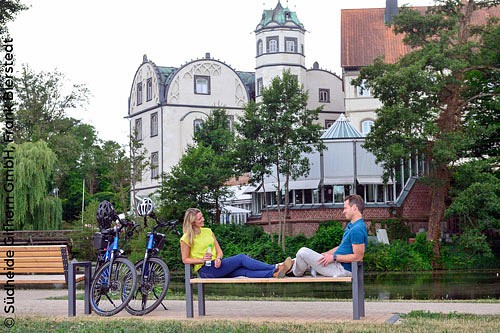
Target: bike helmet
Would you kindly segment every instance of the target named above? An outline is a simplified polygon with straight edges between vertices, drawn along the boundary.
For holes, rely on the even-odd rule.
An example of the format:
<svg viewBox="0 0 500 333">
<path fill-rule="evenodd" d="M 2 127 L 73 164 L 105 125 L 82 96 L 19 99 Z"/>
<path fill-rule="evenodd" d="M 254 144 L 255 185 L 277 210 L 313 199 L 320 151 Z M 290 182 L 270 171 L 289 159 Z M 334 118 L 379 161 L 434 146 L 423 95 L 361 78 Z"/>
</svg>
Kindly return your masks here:
<svg viewBox="0 0 500 333">
<path fill-rule="evenodd" d="M 137 211 L 140 216 L 147 216 L 153 213 L 154 207 L 154 205 L 151 199 L 147 198 L 143 198 L 141 203 L 137 206 Z"/>
<path fill-rule="evenodd" d="M 105 200 L 99 204 L 96 215 L 99 226 L 101 230 L 110 228 L 112 223 L 112 222 L 116 220 L 116 214 L 113 206 L 109 201 Z"/>
</svg>

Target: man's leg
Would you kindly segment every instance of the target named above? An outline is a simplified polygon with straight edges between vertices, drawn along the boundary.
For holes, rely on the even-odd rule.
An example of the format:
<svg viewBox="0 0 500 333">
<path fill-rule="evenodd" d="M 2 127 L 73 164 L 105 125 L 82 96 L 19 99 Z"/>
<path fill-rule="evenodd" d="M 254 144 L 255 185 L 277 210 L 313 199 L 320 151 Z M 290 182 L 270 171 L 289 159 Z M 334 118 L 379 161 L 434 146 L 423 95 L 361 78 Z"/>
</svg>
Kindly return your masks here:
<svg viewBox="0 0 500 333">
<path fill-rule="evenodd" d="M 318 261 L 323 255 L 310 249 L 305 247 L 303 247 L 298 251 L 292 271 L 295 276 L 302 276 L 306 270 L 312 268 L 318 273 L 324 276 L 336 277 L 337 276 L 350 276 L 350 272 L 346 271 L 340 263 L 331 263 L 325 266 L 318 263 Z"/>
</svg>

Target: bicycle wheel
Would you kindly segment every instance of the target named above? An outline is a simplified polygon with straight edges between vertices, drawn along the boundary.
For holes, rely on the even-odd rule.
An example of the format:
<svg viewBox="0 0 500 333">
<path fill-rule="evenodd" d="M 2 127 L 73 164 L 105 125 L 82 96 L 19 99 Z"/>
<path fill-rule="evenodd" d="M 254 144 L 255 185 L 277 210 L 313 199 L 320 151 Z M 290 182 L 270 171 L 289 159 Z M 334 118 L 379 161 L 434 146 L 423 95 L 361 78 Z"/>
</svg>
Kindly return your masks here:
<svg viewBox="0 0 500 333">
<path fill-rule="evenodd" d="M 97 270 L 92 281 L 90 293 L 91 293 L 91 304 L 92 308 L 98 315 L 105 316 L 111 316 L 121 311 L 127 304 L 133 296 L 133 292 L 136 288 L 137 280 L 137 271 L 130 260 L 119 257 L 114 260 L 111 268 L 110 262 L 107 262 Z"/>
<path fill-rule="evenodd" d="M 141 260 L 135 264 L 136 269 L 138 273 L 138 282 L 137 287 L 131 300 L 126 307 L 126 309 L 130 314 L 140 316 L 149 313 L 158 307 L 166 295 L 169 286 L 170 278 L 169 270 L 167 265 L 161 258 L 153 257 L 148 259 L 144 275 L 143 273 L 143 260 Z M 147 276 L 143 282 L 142 280 L 142 275 Z"/>
</svg>

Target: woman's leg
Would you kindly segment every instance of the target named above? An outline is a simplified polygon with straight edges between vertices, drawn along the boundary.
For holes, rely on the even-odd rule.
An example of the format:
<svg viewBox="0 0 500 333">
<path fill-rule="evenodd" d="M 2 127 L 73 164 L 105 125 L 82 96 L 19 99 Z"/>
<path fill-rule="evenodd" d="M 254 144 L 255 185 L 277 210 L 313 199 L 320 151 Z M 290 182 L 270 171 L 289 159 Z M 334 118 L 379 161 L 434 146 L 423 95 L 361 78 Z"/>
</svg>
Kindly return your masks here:
<svg viewBox="0 0 500 333">
<path fill-rule="evenodd" d="M 273 277 L 274 270 L 250 270 L 246 268 L 241 267 L 232 272 L 225 277 L 240 277 L 242 276 L 250 278 L 269 278 Z"/>
<path fill-rule="evenodd" d="M 243 254 L 240 254 L 235 256 L 222 259 L 220 268 L 215 268 L 214 264 L 208 267 L 204 266 L 198 271 L 198 275 L 203 278 L 211 278 L 232 277 L 236 276 L 259 277 L 272 277 L 272 275 L 276 269 L 275 265 L 267 264 L 249 257 Z M 237 272 L 238 275 L 233 274 L 233 272 L 242 268 L 247 270 L 242 276 L 241 271 Z M 250 273 L 253 271 L 259 273 Z"/>
</svg>

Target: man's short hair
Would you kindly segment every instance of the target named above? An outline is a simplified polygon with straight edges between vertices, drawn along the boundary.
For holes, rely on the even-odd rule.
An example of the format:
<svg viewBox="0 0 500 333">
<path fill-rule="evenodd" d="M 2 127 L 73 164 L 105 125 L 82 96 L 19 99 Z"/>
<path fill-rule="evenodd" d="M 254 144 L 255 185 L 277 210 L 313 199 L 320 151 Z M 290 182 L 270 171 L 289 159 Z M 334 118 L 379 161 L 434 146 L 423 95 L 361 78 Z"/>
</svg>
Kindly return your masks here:
<svg viewBox="0 0 500 333">
<path fill-rule="evenodd" d="M 344 201 L 348 201 L 349 206 L 351 206 L 356 205 L 360 213 L 363 213 L 365 206 L 364 200 L 363 199 L 360 195 L 354 194 L 355 195 L 350 195 L 346 197 Z"/>
</svg>

